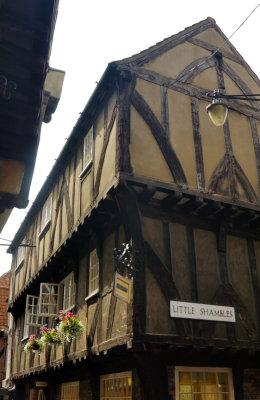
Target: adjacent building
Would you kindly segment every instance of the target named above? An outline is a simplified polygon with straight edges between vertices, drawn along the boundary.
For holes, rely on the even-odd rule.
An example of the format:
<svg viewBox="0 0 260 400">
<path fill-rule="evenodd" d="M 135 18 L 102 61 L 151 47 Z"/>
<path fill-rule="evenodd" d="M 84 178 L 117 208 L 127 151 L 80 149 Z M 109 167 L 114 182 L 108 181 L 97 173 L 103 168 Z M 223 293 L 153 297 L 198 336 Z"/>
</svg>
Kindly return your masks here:
<svg viewBox="0 0 260 400">
<path fill-rule="evenodd" d="M 177 34 L 130 58 L 109 64 L 97 87 L 82 113 L 61 154 L 9 248 L 13 255 L 9 301 L 10 312 L 5 385 L 16 389 L 16 399 L 85 400 L 95 399 L 148 400 L 229 400 L 251 399 L 260 397 L 259 375 L 260 327 L 260 206 L 259 202 L 260 164 L 260 108 L 258 102 L 230 100 L 228 118 L 223 128 L 214 126 L 207 116 L 208 93 L 218 89 L 229 94 L 259 94 L 260 81 L 210 17 Z M 69 343 L 47 346 L 42 353 L 26 353 L 23 349 L 30 334 L 39 334 L 40 325 L 55 326 L 60 309 L 77 314 L 85 329 L 83 336 Z"/>
<path fill-rule="evenodd" d="M 58 0 L 38 0 L 34 2 L 27 0 L 0 0 L 0 25 L 1 31 L 0 44 L 1 48 L 0 59 L 0 232 L 4 226 L 13 208 L 26 208 L 28 204 L 28 197 L 39 141 L 42 122 L 49 122 L 52 114 L 56 109 L 61 93 L 64 76 L 64 72 L 50 68 L 48 62 L 51 49 L 53 34 L 56 21 L 58 6 Z"/>
<path fill-rule="evenodd" d="M 5 400 L 9 398 L 7 390 L 4 388 L 2 388 L 2 381 L 4 378 L 5 360 L 6 342 L 7 336 L 8 318 L 7 309 L 7 305 L 9 290 L 10 270 L 0 277 L 0 399 Z"/>
</svg>

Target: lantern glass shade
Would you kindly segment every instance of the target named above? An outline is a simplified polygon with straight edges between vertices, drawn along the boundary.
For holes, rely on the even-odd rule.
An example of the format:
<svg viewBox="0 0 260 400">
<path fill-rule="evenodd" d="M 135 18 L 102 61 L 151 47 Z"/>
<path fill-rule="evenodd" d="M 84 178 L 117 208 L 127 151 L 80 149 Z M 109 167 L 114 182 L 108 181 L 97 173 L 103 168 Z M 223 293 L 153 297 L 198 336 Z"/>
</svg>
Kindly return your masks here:
<svg viewBox="0 0 260 400">
<path fill-rule="evenodd" d="M 223 126 L 226 120 L 228 112 L 228 108 L 226 104 L 218 101 L 212 101 L 214 102 L 206 107 L 208 113 L 211 120 L 215 126 Z"/>
</svg>

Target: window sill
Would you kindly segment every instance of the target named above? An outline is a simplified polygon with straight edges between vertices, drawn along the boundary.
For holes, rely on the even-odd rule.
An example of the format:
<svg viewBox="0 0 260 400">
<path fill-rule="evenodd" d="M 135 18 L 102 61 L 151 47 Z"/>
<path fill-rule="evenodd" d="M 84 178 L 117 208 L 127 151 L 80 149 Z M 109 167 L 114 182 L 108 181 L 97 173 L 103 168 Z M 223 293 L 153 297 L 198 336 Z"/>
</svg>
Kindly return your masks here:
<svg viewBox="0 0 260 400">
<path fill-rule="evenodd" d="M 73 304 L 73 305 L 64 310 L 62 310 L 65 315 L 67 312 L 71 312 L 75 307 L 75 304 Z"/>
<path fill-rule="evenodd" d="M 49 220 L 46 224 L 41 231 L 38 236 L 39 239 L 41 239 L 49 228 L 50 226 L 51 220 Z"/>
<path fill-rule="evenodd" d="M 89 173 L 93 163 L 92 159 L 84 168 L 80 174 L 79 177 L 81 180 Z"/>
<path fill-rule="evenodd" d="M 89 300 L 99 296 L 99 288 L 97 289 L 90 294 L 85 298 L 85 301 L 88 302 Z"/>
</svg>

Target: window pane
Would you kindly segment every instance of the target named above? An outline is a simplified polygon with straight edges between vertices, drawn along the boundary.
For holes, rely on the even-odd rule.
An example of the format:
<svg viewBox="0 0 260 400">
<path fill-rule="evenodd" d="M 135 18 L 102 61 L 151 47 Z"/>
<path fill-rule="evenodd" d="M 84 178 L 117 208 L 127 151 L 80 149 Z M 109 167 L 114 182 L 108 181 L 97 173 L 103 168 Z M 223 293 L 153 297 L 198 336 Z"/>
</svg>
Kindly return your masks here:
<svg viewBox="0 0 260 400">
<path fill-rule="evenodd" d="M 50 220 L 51 219 L 52 201 L 52 194 L 51 194 L 46 201 L 42 209 L 41 226 L 41 230 L 45 229 L 44 228 Z"/>
<path fill-rule="evenodd" d="M 192 400 L 192 395 L 190 394 L 180 394 L 180 400 Z"/>
<path fill-rule="evenodd" d="M 92 129 L 86 136 L 84 140 L 83 149 L 83 168 L 85 168 L 89 163 L 92 159 L 92 150 L 93 140 L 93 136 Z"/>
<path fill-rule="evenodd" d="M 89 264 L 89 294 L 90 294 L 96 290 L 98 289 L 99 283 L 99 270 L 97 253 L 96 249 L 90 253 Z"/>
<path fill-rule="evenodd" d="M 200 393 L 201 394 L 194 394 L 193 399 L 194 400 L 208 400 L 208 398 L 206 398 L 205 399 L 204 394 Z"/>
<path fill-rule="evenodd" d="M 218 373 L 218 377 L 219 389 L 220 392 L 228 392 L 228 374 L 223 372 L 219 372 L 221 373 Z"/>
<path fill-rule="evenodd" d="M 71 273 L 61 282 L 62 292 L 62 309 L 65 311 L 69 310 L 68 309 L 73 307 L 75 303 L 75 288 L 74 277 L 73 273 Z"/>
<path fill-rule="evenodd" d="M 206 372 L 205 375 L 205 389 L 206 393 L 217 393 L 216 376 L 216 374 L 214 373 L 210 373 Z M 212 400 L 214 400 L 213 398 Z"/>
<path fill-rule="evenodd" d="M 193 392 L 204 392 L 204 386 L 203 373 L 201 372 L 193 372 L 192 375 L 192 380 Z"/>
<path fill-rule="evenodd" d="M 59 290 L 59 286 L 58 284 L 46 283 L 41 283 L 40 292 L 40 314 L 47 315 L 51 315 L 53 316 L 58 314 L 58 306 Z"/>
</svg>

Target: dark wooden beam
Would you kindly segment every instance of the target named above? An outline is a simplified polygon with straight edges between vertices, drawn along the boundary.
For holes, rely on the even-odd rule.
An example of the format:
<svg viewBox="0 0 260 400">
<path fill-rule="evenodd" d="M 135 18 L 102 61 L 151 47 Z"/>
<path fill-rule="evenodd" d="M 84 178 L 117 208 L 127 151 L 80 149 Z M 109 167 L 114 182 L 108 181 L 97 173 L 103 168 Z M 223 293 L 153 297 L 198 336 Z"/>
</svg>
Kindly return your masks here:
<svg viewBox="0 0 260 400">
<path fill-rule="evenodd" d="M 140 202 L 145 204 L 149 202 L 153 197 L 156 191 L 156 188 L 149 185 L 147 185 L 139 195 L 138 198 Z"/>
<path fill-rule="evenodd" d="M 206 205 L 201 207 L 201 208 L 196 211 L 198 215 L 207 217 L 208 216 L 212 215 L 219 211 L 220 211 L 221 207 L 221 203 L 217 201 L 209 201 Z"/>
<path fill-rule="evenodd" d="M 196 197 L 192 199 L 191 199 L 186 203 L 181 206 L 181 211 L 185 213 L 190 213 L 196 210 L 202 206 L 203 204 L 203 198 L 201 197 Z"/>
<path fill-rule="evenodd" d="M 170 194 L 167 197 L 161 201 L 161 204 L 162 208 L 166 208 L 165 209 L 173 207 L 176 204 L 182 199 L 183 195 L 181 192 L 174 192 Z"/>
<path fill-rule="evenodd" d="M 241 225 L 250 223 L 250 221 L 254 220 L 256 216 L 256 213 L 254 211 L 250 210 L 247 213 L 246 211 L 242 213 L 238 216 L 233 219 L 236 224 Z"/>
</svg>

